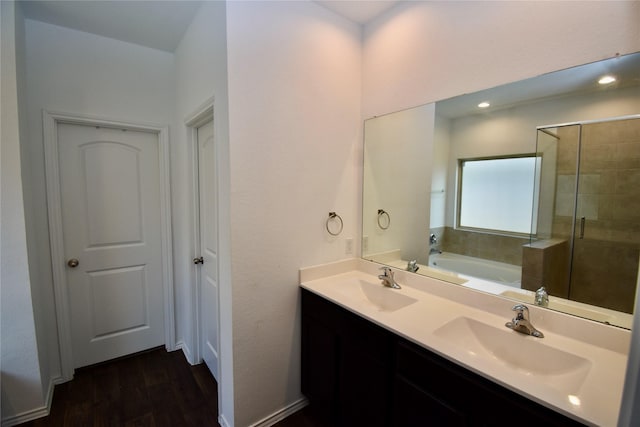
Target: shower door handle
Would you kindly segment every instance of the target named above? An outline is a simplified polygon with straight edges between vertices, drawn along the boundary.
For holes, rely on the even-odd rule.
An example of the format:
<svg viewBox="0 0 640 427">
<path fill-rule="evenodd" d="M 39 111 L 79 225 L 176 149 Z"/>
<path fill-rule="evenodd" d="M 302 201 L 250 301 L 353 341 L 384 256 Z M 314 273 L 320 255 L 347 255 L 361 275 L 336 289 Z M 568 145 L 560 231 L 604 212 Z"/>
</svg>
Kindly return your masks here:
<svg viewBox="0 0 640 427">
<path fill-rule="evenodd" d="M 585 222 L 585 217 L 581 217 L 580 222 L 580 230 L 579 239 L 583 239 L 584 238 Z"/>
</svg>

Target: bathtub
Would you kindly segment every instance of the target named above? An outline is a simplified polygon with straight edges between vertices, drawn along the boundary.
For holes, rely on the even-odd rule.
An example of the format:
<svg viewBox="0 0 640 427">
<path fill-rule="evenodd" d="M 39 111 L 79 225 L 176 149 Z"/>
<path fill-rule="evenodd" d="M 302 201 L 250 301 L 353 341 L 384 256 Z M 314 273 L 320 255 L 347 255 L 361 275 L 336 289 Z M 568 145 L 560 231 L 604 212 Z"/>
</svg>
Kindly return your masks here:
<svg viewBox="0 0 640 427">
<path fill-rule="evenodd" d="M 504 285 L 517 288 L 521 288 L 521 276 L 522 270 L 520 266 L 457 254 L 445 252 L 438 254 L 431 254 L 429 257 L 429 266 L 438 269 L 450 272 L 455 272 L 462 275 L 482 279 Z"/>
</svg>

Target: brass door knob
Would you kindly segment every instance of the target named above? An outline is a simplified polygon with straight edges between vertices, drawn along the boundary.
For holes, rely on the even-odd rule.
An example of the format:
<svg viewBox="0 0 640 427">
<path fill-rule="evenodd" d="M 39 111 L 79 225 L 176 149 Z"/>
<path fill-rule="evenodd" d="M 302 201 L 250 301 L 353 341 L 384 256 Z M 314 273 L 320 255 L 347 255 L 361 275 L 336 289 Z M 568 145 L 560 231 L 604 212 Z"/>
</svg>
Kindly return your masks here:
<svg viewBox="0 0 640 427">
<path fill-rule="evenodd" d="M 198 264 L 203 264 L 204 262 L 204 260 L 202 256 L 200 257 L 198 257 L 193 259 L 193 263 L 197 265 Z"/>
<path fill-rule="evenodd" d="M 67 265 L 72 268 L 76 268 L 79 264 L 79 260 L 75 258 L 73 258 L 68 260 Z"/>
</svg>

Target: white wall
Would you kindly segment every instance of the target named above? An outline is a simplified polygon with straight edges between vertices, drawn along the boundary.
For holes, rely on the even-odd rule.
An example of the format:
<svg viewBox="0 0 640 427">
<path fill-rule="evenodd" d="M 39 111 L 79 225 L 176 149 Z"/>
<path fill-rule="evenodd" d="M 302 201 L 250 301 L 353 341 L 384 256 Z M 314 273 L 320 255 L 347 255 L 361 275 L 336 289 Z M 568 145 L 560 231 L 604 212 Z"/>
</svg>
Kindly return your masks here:
<svg viewBox="0 0 640 427">
<path fill-rule="evenodd" d="M 632 427 L 640 425 L 640 405 L 637 404 L 640 399 L 640 383 L 638 380 L 640 377 L 640 317 L 636 309 L 636 315 L 634 316 L 632 328 L 632 336 L 627 364 L 627 369 L 618 424 L 619 427 Z M 640 307 L 640 275 L 636 284 L 635 307 Z"/>
<path fill-rule="evenodd" d="M 250 425 L 300 399 L 300 345 L 299 268 L 345 258 L 345 239 L 354 237 L 354 245 L 360 233 L 359 190 L 361 162 L 360 61 L 360 27 L 311 2 L 229 2 L 227 6 L 227 22 L 231 175 L 231 213 L 233 304 L 235 426 Z M 326 234 L 325 224 L 329 211 L 336 211 L 344 219 L 344 231 L 335 239 Z"/>
<path fill-rule="evenodd" d="M 415 2 L 402 2 L 365 27 L 363 54 L 363 117 L 370 117 L 534 76 L 548 72 L 640 50 L 640 2 L 598 2 L 582 1 L 560 2 L 538 2 L 534 1 L 514 2 L 465 1 L 459 2 Z"/>
<path fill-rule="evenodd" d="M 431 161 L 434 150 L 434 104 L 428 104 L 423 106 L 379 117 L 365 122 L 365 128 L 363 204 L 363 233 L 368 242 L 367 249 L 362 252 L 371 255 L 400 249 L 402 260 L 415 260 L 424 265 L 428 263 L 429 248 L 430 214 L 432 167 Z M 378 209 L 383 209 L 389 214 L 390 222 L 387 229 L 382 229 L 378 224 Z"/>
<path fill-rule="evenodd" d="M 430 215 L 430 228 L 437 228 L 444 227 L 446 223 L 446 200 L 454 190 L 448 186 L 448 162 L 450 150 L 450 121 L 437 115 L 437 105 L 436 108 L 434 138 L 434 146 L 432 164 L 431 198 Z M 435 247 L 439 247 L 436 243 Z"/>
<path fill-rule="evenodd" d="M 230 271 L 229 218 L 229 158 L 226 31 L 226 4 L 222 2 L 205 2 L 196 15 L 175 52 L 176 72 L 175 121 L 172 127 L 172 175 L 174 239 L 174 268 L 176 295 L 177 336 L 192 363 L 199 362 L 192 357 L 196 347 L 195 339 L 196 326 L 192 310 L 196 303 L 194 291 L 194 266 L 191 261 L 196 255 L 194 248 L 194 195 L 192 165 L 193 147 L 188 139 L 188 131 L 184 120 L 210 98 L 214 96 L 214 138 L 217 145 L 219 178 L 218 201 L 220 207 L 219 218 L 220 317 L 221 331 L 220 337 L 221 365 L 219 384 L 219 414 L 227 425 L 233 425 L 233 365 L 232 320 L 231 315 L 232 299 Z"/>
<path fill-rule="evenodd" d="M 27 215 L 29 231 L 29 261 L 37 263 L 35 270 L 37 281 L 34 285 L 34 302 L 45 331 L 39 331 L 39 344 L 47 346 L 48 374 L 53 379 L 60 375 L 55 311 L 48 228 L 42 131 L 42 109 L 62 112 L 89 115 L 134 122 L 167 124 L 172 120 L 174 71 L 172 54 L 31 20 L 26 20 L 27 115 L 29 128 L 27 147 L 23 149 L 23 164 L 29 166 L 30 184 L 27 204 L 32 211 Z"/>
<path fill-rule="evenodd" d="M 22 180 L 24 199 L 27 246 L 28 253 L 38 246 L 38 237 L 33 226 L 37 212 L 33 205 L 31 178 L 32 174 L 28 140 L 29 132 L 27 108 L 26 40 L 25 20 L 22 11 L 22 6 L 21 2 L 16 2 L 18 37 L 16 41 L 17 73 L 19 112 L 21 139 L 21 154 Z M 53 313 L 47 303 L 48 293 L 43 291 L 41 286 L 39 263 L 37 259 L 30 258 L 28 261 L 32 294 L 32 300 L 36 330 L 36 340 L 38 344 L 38 353 L 43 389 L 47 403 L 52 398 L 54 377 L 58 370 L 57 331 L 53 331 L 48 326 L 49 319 L 53 317 Z"/>
<path fill-rule="evenodd" d="M 2 72 L 0 80 L 1 106 L 1 154 L 1 190 L 0 207 L 2 220 L 0 230 L 1 235 L 0 312 L 0 345 L 1 395 L 0 412 L 3 423 L 15 422 L 21 416 L 25 416 L 42 408 L 45 403 L 36 336 L 29 272 L 27 264 L 27 253 L 20 154 L 20 140 L 25 136 L 20 134 L 18 95 L 18 82 L 16 74 L 16 44 L 21 45 L 20 22 L 16 22 L 16 13 L 13 2 L 4 2 L 0 4 L 1 31 L 0 60 Z"/>
</svg>

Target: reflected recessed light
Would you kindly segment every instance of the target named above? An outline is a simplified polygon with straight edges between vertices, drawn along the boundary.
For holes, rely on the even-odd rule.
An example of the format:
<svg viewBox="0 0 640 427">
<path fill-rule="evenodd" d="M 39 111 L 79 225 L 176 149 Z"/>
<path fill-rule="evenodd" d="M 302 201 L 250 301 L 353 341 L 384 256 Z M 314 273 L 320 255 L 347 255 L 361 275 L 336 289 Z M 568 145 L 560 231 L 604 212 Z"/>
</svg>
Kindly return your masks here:
<svg viewBox="0 0 640 427">
<path fill-rule="evenodd" d="M 601 77 L 598 82 L 600 84 L 608 84 L 612 83 L 616 81 L 616 78 L 612 76 L 608 75 Z"/>
<path fill-rule="evenodd" d="M 568 399 L 571 404 L 575 406 L 579 406 L 581 405 L 581 401 L 580 400 L 577 396 L 573 395 L 568 395 Z"/>
<path fill-rule="evenodd" d="M 480 108 L 486 108 L 490 106 L 490 103 L 488 102 L 482 102 L 477 106 Z"/>
</svg>

